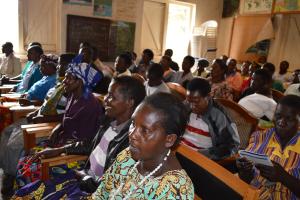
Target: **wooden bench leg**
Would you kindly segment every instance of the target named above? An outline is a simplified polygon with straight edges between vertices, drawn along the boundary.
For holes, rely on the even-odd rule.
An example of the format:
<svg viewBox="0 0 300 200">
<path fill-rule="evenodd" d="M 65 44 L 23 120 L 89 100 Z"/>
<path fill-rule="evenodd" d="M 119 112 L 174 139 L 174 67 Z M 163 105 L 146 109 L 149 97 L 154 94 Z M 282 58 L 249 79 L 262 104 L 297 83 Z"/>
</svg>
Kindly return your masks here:
<svg viewBox="0 0 300 200">
<path fill-rule="evenodd" d="M 23 134 L 24 142 L 24 149 L 26 154 L 27 154 L 31 151 L 29 150 L 37 145 L 36 144 L 35 134 L 28 134 L 26 130 L 25 129 Z"/>
<path fill-rule="evenodd" d="M 49 179 L 49 163 L 42 163 L 41 169 L 42 177 L 41 176 L 42 181 L 45 181 Z"/>
</svg>

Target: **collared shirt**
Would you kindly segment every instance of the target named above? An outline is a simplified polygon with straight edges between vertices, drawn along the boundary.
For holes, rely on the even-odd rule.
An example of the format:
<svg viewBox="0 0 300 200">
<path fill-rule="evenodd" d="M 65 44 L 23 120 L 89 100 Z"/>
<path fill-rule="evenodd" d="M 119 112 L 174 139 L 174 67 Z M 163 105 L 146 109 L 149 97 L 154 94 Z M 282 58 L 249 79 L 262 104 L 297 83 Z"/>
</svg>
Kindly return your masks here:
<svg viewBox="0 0 300 200">
<path fill-rule="evenodd" d="M 177 72 L 176 72 L 175 76 L 174 74 L 173 82 L 177 83 L 181 85 L 186 81 L 189 81 L 193 79 L 194 78 L 192 73 L 190 72 L 186 74 L 183 76 L 184 72 L 183 71 L 179 71 Z"/>
<path fill-rule="evenodd" d="M 271 160 L 276 162 L 280 164 L 289 174 L 298 179 L 300 179 L 300 131 L 294 135 L 294 137 L 289 141 L 284 149 L 282 149 L 280 144 L 279 139 L 275 132 L 275 128 L 274 128 L 263 131 L 260 131 L 253 133 L 250 139 L 249 145 L 246 150 L 249 151 L 269 156 Z M 297 198 L 289 189 L 279 182 L 272 184 L 267 186 L 268 180 L 259 175 L 259 171 L 255 170 L 254 178 L 251 183 L 254 186 L 260 189 L 261 193 L 259 199 L 287 199 L 296 200 Z"/>
<path fill-rule="evenodd" d="M 19 58 L 15 57 L 13 53 L 12 52 L 9 56 L 1 58 L 0 61 L 0 73 L 3 74 L 7 75 L 9 77 L 13 77 L 19 75 L 21 72 L 21 63 Z"/>
<path fill-rule="evenodd" d="M 121 124 L 117 125 L 117 121 L 112 121 L 114 122 L 111 122 L 110 126 L 105 132 L 99 143 L 96 147 L 92 152 L 89 159 L 90 161 L 90 175 L 100 177 L 102 176 L 104 172 L 104 168 L 106 160 L 107 155 L 107 151 L 109 144 L 121 131 L 128 122 L 129 121 L 124 122 Z"/>
</svg>

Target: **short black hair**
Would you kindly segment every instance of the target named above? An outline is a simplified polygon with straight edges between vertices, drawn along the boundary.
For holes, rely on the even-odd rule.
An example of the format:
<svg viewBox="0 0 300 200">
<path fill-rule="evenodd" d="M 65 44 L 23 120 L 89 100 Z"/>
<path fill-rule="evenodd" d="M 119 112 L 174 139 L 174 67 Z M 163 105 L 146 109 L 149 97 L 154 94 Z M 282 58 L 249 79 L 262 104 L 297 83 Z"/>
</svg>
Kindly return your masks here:
<svg viewBox="0 0 300 200">
<path fill-rule="evenodd" d="M 2 47 L 5 47 L 13 49 L 13 44 L 11 42 L 7 42 L 3 44 Z"/>
<path fill-rule="evenodd" d="M 194 57 L 193 57 L 189 55 L 188 55 L 183 58 L 186 59 L 187 59 L 190 64 L 190 66 L 193 66 L 195 64 L 195 60 Z"/>
<path fill-rule="evenodd" d="M 200 78 L 195 78 L 191 80 L 187 85 L 187 90 L 192 92 L 196 92 L 196 91 L 203 97 L 207 97 L 211 91 L 211 87 L 209 83 L 206 79 Z"/>
<path fill-rule="evenodd" d="M 152 50 L 150 49 L 144 49 L 143 52 L 143 54 L 145 54 L 152 60 L 154 58 L 154 54 Z"/>
<path fill-rule="evenodd" d="M 71 53 L 67 53 L 65 54 L 61 54 L 60 57 L 60 61 L 70 64 L 68 63 L 71 63 L 74 58 L 75 58 L 76 54 Z"/>
<path fill-rule="evenodd" d="M 119 84 L 120 86 L 120 91 L 125 98 L 134 100 L 134 107 L 135 107 L 140 104 L 145 97 L 146 95 L 145 87 L 143 83 L 139 80 L 136 78 L 129 76 L 118 76 L 120 77 L 115 77 L 113 80 L 113 82 Z"/>
<path fill-rule="evenodd" d="M 144 105 L 148 105 L 162 114 L 163 118 L 162 122 L 161 122 L 166 134 L 176 134 L 177 136 L 177 143 L 181 137 L 185 133 L 185 129 L 189 119 L 189 112 L 186 106 L 184 106 L 184 105 L 180 99 L 175 96 L 171 94 L 159 92 L 151 95 L 145 98 L 143 102 Z"/>
<path fill-rule="evenodd" d="M 154 63 L 150 65 L 148 69 L 148 74 L 151 74 L 152 77 L 159 78 L 163 78 L 163 75 L 164 71 L 162 65 L 157 63 Z"/>
<path fill-rule="evenodd" d="M 205 68 L 209 66 L 209 61 L 205 59 L 200 59 L 198 62 L 198 66 L 201 66 Z"/>
<path fill-rule="evenodd" d="M 171 57 L 173 56 L 173 50 L 171 49 L 166 49 L 164 55 L 167 55 Z"/>
<path fill-rule="evenodd" d="M 34 46 L 29 46 L 28 51 L 30 50 L 34 50 L 36 52 L 40 55 L 44 54 L 43 49 L 38 45 L 32 45 Z"/>
<path fill-rule="evenodd" d="M 287 106 L 296 110 L 297 110 L 298 114 L 300 111 L 300 97 L 295 95 L 287 95 L 285 96 L 284 96 L 280 99 L 278 104 Z"/>
<path fill-rule="evenodd" d="M 225 62 L 221 59 L 215 59 L 214 62 L 216 62 L 225 73 L 227 72 L 228 68 Z"/>
<path fill-rule="evenodd" d="M 267 69 L 272 75 L 275 71 L 275 65 L 269 62 L 268 62 L 264 64 L 263 64 L 262 68 Z"/>
<path fill-rule="evenodd" d="M 132 58 L 130 53 L 123 53 L 119 55 L 119 60 L 120 58 L 124 60 L 126 65 L 130 66 L 132 63 Z"/>
<path fill-rule="evenodd" d="M 260 76 L 265 83 L 269 83 L 272 82 L 272 76 L 270 72 L 266 69 L 259 69 L 257 70 L 253 73 L 257 76 Z"/>
<path fill-rule="evenodd" d="M 130 52 L 133 60 L 136 60 L 137 56 L 137 54 L 133 51 Z"/>
</svg>

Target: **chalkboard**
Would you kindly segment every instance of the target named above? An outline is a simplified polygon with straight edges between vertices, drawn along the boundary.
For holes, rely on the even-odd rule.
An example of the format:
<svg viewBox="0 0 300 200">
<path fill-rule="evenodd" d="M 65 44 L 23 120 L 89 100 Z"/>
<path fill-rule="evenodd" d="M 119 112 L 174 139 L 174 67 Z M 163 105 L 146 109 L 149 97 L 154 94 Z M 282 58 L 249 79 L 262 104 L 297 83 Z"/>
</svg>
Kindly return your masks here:
<svg viewBox="0 0 300 200">
<path fill-rule="evenodd" d="M 67 51 L 78 53 L 79 45 L 82 41 L 86 41 L 97 48 L 99 53 L 99 58 L 103 61 L 114 61 L 117 56 L 122 53 L 126 51 L 133 51 L 134 47 L 135 29 L 135 23 L 130 22 L 118 21 L 113 21 L 106 19 L 68 15 L 67 18 Z"/>
<path fill-rule="evenodd" d="M 97 48 L 99 53 L 99 58 L 104 61 L 107 61 L 109 58 L 109 36 L 111 20 L 94 18 L 90 17 L 86 17 L 71 15 L 67 15 L 67 52 L 71 52 L 78 53 L 80 43 L 84 41 L 88 42 Z"/>
</svg>

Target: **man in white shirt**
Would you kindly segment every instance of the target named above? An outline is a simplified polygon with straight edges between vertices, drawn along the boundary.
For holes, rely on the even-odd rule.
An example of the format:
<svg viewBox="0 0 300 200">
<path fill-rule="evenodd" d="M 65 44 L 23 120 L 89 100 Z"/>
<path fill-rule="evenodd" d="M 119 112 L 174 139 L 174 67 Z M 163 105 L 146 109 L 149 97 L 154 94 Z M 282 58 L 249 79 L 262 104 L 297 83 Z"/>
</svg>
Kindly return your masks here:
<svg viewBox="0 0 300 200">
<path fill-rule="evenodd" d="M 171 93 L 170 92 L 170 90 L 166 84 L 163 80 L 163 68 L 160 64 L 154 63 L 152 64 L 151 64 L 147 71 L 146 75 L 147 77 L 147 81 L 144 83 L 146 91 L 146 95 L 148 96 L 154 93 L 161 92 Z"/>
<path fill-rule="evenodd" d="M 272 121 L 277 104 L 273 99 L 272 96 L 271 92 L 272 82 L 272 76 L 267 70 L 263 69 L 258 69 L 260 70 L 255 71 L 252 77 L 252 81 L 251 86 L 255 93 L 251 95 L 247 96 L 243 98 L 239 101 L 239 104 L 259 119 L 260 119 L 268 121 Z"/>
<path fill-rule="evenodd" d="M 194 57 L 188 55 L 187 57 L 186 55 L 182 63 L 182 69 L 183 71 L 176 72 L 176 73 L 174 77 L 173 82 L 177 83 L 185 87 L 188 81 L 189 81 L 193 79 L 193 76 L 191 72 L 191 68 L 192 68 L 195 62 L 195 61 Z"/>
<path fill-rule="evenodd" d="M 8 78 L 14 77 L 20 74 L 21 72 L 21 66 L 20 59 L 14 56 L 13 49 L 13 44 L 9 42 L 6 42 L 6 43 L 2 45 L 2 53 L 4 53 L 6 55 L 0 59 L 0 74 L 6 75 Z"/>
</svg>

